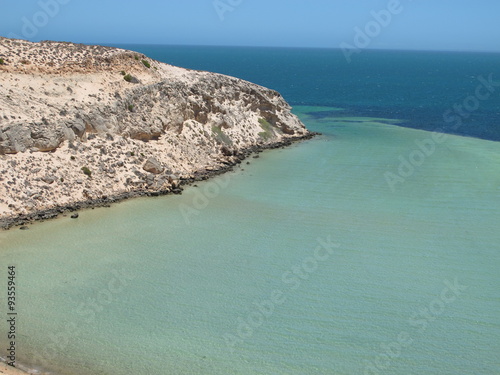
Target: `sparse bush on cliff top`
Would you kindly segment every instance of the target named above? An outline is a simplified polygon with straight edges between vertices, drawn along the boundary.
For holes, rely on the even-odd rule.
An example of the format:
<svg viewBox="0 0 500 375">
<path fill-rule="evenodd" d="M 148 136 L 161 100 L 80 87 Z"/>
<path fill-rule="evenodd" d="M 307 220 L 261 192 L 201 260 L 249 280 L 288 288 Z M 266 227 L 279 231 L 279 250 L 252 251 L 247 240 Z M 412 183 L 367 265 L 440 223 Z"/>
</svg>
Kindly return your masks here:
<svg viewBox="0 0 500 375">
<path fill-rule="evenodd" d="M 5 62 L 3 58 L 0 58 L 0 65 L 5 65 Z"/>
<path fill-rule="evenodd" d="M 142 60 L 142 64 L 143 63 L 145 67 L 150 68 L 151 68 L 151 67 L 150 63 L 146 60 Z"/>
<path fill-rule="evenodd" d="M 135 77 L 129 74 L 126 74 L 124 77 L 125 80 L 130 83 L 139 83 L 139 80 Z"/>
</svg>

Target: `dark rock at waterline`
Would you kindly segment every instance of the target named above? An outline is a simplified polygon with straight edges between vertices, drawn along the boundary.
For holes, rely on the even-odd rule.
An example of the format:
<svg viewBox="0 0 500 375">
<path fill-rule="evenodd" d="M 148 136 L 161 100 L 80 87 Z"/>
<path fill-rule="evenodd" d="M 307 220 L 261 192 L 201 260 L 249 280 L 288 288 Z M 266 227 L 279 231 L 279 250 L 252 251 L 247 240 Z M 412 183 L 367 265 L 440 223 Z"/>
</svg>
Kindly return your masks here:
<svg viewBox="0 0 500 375">
<path fill-rule="evenodd" d="M 222 154 L 225 156 L 231 156 L 235 155 L 235 151 L 231 149 L 226 146 L 222 146 L 221 149 Z"/>
<path fill-rule="evenodd" d="M 25 226 L 22 226 L 18 229 L 23 230 L 29 230 L 29 227 Z"/>
<path fill-rule="evenodd" d="M 103 207 L 110 207 L 109 203 L 114 203 L 135 197 L 150 196 L 156 196 L 157 192 L 159 195 L 176 194 L 182 194 L 182 188 L 180 187 L 173 190 L 166 189 L 155 192 L 147 191 L 140 191 L 124 192 L 110 197 L 104 196 L 99 199 L 92 199 L 79 202 L 72 204 L 36 212 L 26 215 L 21 215 L 0 219 L 0 229 L 8 229 L 15 226 L 25 226 L 25 224 L 35 221 L 42 221 L 55 218 L 60 214 L 77 211 L 84 208 Z M 288 145 L 300 141 L 309 139 L 321 134 L 312 132 L 302 137 L 293 139 L 292 141 L 284 141 L 269 145 L 253 146 L 239 152 L 236 158 L 240 161 L 256 153 L 262 152 L 264 149 L 277 148 L 273 146 Z M 187 185 L 199 181 L 207 180 L 211 177 L 233 170 L 233 165 L 237 164 L 236 160 L 232 159 L 230 163 L 217 170 L 195 172 L 193 176 L 180 180 L 181 185 Z M 260 156 L 255 155 L 257 159 Z"/>
<path fill-rule="evenodd" d="M 71 215 L 71 219 L 75 219 L 79 218 L 79 214 L 78 213 L 74 213 L 76 214 Z"/>
</svg>

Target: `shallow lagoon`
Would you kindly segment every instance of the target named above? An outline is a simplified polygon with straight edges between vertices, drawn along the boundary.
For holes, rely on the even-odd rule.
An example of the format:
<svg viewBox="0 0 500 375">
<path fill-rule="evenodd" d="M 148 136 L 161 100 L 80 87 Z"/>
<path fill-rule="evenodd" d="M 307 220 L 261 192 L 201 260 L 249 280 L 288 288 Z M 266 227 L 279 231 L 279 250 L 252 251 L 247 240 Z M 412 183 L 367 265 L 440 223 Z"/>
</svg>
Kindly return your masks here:
<svg viewBox="0 0 500 375">
<path fill-rule="evenodd" d="M 27 233 L 16 230 L 0 233 L 1 290 L 5 290 L 7 264 L 18 269 L 18 360 L 46 368 L 56 373 L 77 375 L 100 374 L 347 374 L 361 373 L 491 374 L 499 369 L 500 327 L 498 291 L 500 199 L 500 143 L 450 135 L 407 176 L 399 176 L 400 163 L 418 149 L 417 141 L 430 140 L 430 132 L 397 127 L 391 119 L 343 118 L 327 107 L 296 107 L 296 111 L 311 130 L 320 131 L 323 135 L 285 149 L 268 151 L 235 172 L 187 189 L 182 196 L 130 200 L 107 209 L 85 210 L 78 220 L 63 219 L 36 224 Z M 6 346 L 5 324 L 1 324 L 0 346 Z M 387 172 L 404 179 L 389 185 Z M 332 244 L 323 252 L 316 249 L 323 243 Z"/>
</svg>

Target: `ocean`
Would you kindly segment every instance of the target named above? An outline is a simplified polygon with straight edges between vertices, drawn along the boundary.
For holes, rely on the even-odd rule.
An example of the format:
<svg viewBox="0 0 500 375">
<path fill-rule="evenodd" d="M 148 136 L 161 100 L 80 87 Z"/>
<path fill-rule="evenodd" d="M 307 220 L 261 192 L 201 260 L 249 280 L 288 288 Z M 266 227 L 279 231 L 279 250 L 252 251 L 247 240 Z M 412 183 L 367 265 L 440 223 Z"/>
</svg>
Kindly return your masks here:
<svg viewBox="0 0 500 375">
<path fill-rule="evenodd" d="M 309 129 L 323 134 L 285 149 L 267 151 L 232 172 L 186 189 L 183 195 L 129 200 L 109 208 L 82 211 L 78 220 L 60 219 L 33 225 L 29 231 L 12 230 L 0 233 L 0 291 L 6 292 L 7 266 L 16 266 L 18 287 L 18 360 L 26 365 L 64 375 L 235 374 L 316 374 L 341 375 L 364 374 L 500 374 L 500 300 L 498 296 L 500 257 L 500 107 L 500 55 L 426 52 L 363 51 L 349 65 L 338 50 L 200 47 L 122 46 L 171 64 L 234 75 L 280 91 Z M 6 306 L 0 303 L 0 357 L 6 357 L 7 340 Z"/>
<path fill-rule="evenodd" d="M 500 53 L 428 52 L 368 50 L 352 56 L 352 62 L 348 63 L 340 50 L 330 49 L 302 49 L 280 48 L 216 47 L 114 45 L 122 48 L 136 50 L 161 61 L 188 68 L 211 71 L 238 77 L 277 90 L 292 105 L 324 106 L 342 108 L 344 115 L 388 118 L 401 120 L 399 125 L 412 128 L 433 131 L 438 129 L 447 133 L 500 141 Z M 476 92 L 478 86 L 490 86 L 490 77 L 495 85 Z M 459 117 L 462 121 L 458 126 Z"/>
</svg>

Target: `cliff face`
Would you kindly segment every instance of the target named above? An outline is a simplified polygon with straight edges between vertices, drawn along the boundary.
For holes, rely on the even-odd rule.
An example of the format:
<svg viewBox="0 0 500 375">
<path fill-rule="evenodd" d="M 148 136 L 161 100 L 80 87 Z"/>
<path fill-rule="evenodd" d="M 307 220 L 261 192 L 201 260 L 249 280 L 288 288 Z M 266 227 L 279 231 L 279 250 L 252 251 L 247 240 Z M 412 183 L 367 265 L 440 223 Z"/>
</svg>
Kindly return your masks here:
<svg viewBox="0 0 500 375">
<path fill-rule="evenodd" d="M 302 123 L 290 111 L 290 107 L 277 92 L 242 80 L 214 73 L 188 70 L 157 62 L 137 53 L 114 48 L 51 42 L 36 43 L 0 38 L 0 216 L 22 214 L 86 199 L 136 190 L 167 190 L 176 184 L 175 179 L 206 169 L 215 169 L 234 160 L 238 154 L 251 147 L 269 145 L 287 139 L 299 138 L 309 134 Z"/>
</svg>

